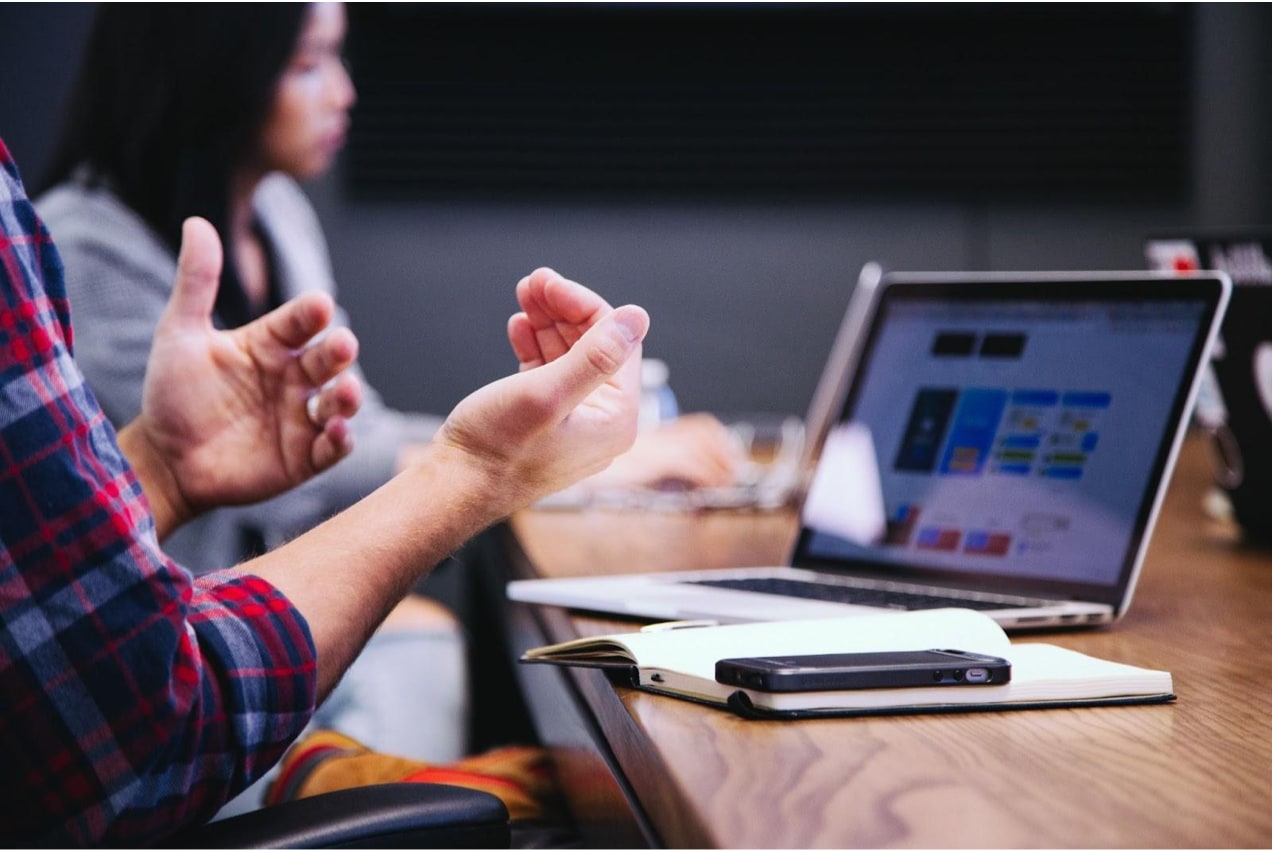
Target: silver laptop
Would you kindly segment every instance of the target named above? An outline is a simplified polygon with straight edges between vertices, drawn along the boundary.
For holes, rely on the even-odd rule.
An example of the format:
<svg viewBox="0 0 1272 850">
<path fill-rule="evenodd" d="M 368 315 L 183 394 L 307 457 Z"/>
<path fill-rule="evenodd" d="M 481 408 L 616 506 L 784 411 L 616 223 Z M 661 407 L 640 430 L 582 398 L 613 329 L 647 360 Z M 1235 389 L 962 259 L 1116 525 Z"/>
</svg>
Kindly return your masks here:
<svg viewBox="0 0 1272 850">
<path fill-rule="evenodd" d="M 822 381 L 835 412 L 819 441 L 815 471 L 801 510 L 802 527 L 787 566 L 511 582 L 507 594 L 517 600 L 663 620 L 694 619 L 734 622 L 957 606 L 980 609 L 1011 629 L 1085 625 L 1115 621 L 1127 610 L 1201 374 L 1232 287 L 1223 273 L 1199 273 L 1181 277 L 1150 273 L 895 273 L 854 294 L 848 314 L 861 316 L 860 329 L 832 358 L 842 370 L 842 381 Z"/>
</svg>

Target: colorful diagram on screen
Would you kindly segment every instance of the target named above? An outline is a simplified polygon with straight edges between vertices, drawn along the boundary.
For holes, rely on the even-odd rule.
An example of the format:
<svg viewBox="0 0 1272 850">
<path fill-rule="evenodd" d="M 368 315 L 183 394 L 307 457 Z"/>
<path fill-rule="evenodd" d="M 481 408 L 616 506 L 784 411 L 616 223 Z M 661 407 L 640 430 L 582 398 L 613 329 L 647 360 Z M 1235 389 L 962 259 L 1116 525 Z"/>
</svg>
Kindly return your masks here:
<svg viewBox="0 0 1272 850">
<path fill-rule="evenodd" d="M 1014 535 L 1005 531 L 972 528 L 967 530 L 950 524 L 927 525 L 919 523 L 923 512 L 921 505 L 903 502 L 888 518 L 886 535 L 882 544 L 890 546 L 905 547 L 913 543 L 914 547 L 922 550 L 952 552 L 959 551 L 973 555 L 1005 556 L 1011 552 Z"/>
<path fill-rule="evenodd" d="M 1101 391 L 1069 391 L 1031 388 L 1027 389 L 923 387 L 916 394 L 901 443 L 893 464 L 894 471 L 953 479 L 985 477 L 1042 478 L 1057 482 L 1080 481 L 1100 443 L 1100 425 L 1113 400 L 1110 393 Z M 951 521 L 924 520 L 924 506 L 916 500 L 897 504 L 888 515 L 884 545 L 934 551 L 1000 557 L 1031 546 L 1018 532 Z"/>
<path fill-rule="evenodd" d="M 893 469 L 900 472 L 961 476 L 995 475 L 1014 476 L 1036 475 L 1058 480 L 1079 480 L 1099 444 L 1101 417 L 1113 401 L 1110 392 L 1033 389 L 970 388 L 962 390 L 927 387 L 917 392 Z"/>
</svg>

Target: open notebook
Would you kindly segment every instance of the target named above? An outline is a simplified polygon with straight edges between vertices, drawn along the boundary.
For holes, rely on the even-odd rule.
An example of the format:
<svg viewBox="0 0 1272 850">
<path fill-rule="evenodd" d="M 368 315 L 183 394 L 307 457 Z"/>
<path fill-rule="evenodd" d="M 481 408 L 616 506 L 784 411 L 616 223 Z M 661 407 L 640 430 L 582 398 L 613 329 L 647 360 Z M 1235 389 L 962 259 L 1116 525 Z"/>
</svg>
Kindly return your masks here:
<svg viewBox="0 0 1272 850">
<path fill-rule="evenodd" d="M 983 614 L 963 609 L 944 609 L 895 615 L 762 623 L 697 628 L 665 629 L 587 638 L 530 650 L 521 661 L 608 668 L 628 674 L 632 686 L 695 701 L 728 707 L 747 717 L 809 717 L 833 715 L 1050 707 L 1171 701 L 1174 697 L 1170 673 L 1111 662 L 1049 644 L 1012 644 L 999 626 Z M 1011 662 L 1011 680 L 1004 685 L 942 686 L 772 693 L 717 682 L 714 663 L 728 657 L 909 650 L 948 647 L 1002 657 Z"/>
<path fill-rule="evenodd" d="M 994 274 L 891 273 L 853 299 L 848 312 L 865 316 L 832 396 L 834 411 L 801 512 L 802 528 L 788 565 L 717 571 L 637 574 L 511 582 L 507 595 L 520 600 L 658 619 L 773 620 L 953 606 L 977 608 L 1009 628 L 1069 626 L 1113 621 L 1126 611 L 1186 424 L 1187 413 L 1232 285 L 1225 274 L 1203 274 L 1108 273 Z M 862 481 L 877 482 L 875 499 L 860 492 Z"/>
</svg>

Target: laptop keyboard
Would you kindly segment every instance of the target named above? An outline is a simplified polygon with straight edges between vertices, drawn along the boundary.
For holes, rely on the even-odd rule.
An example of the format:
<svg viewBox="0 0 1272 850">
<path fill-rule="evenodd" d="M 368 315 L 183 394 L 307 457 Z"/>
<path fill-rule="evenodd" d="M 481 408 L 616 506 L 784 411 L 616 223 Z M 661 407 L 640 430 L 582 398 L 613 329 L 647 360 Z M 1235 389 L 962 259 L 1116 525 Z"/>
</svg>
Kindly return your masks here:
<svg viewBox="0 0 1272 850">
<path fill-rule="evenodd" d="M 698 580 L 688 583 L 722 588 L 812 599 L 823 601 L 864 605 L 902 610 L 920 610 L 955 606 L 980 610 L 1006 609 L 1020 607 L 1023 602 L 961 597 L 942 597 L 885 589 L 852 587 L 834 584 L 778 578 L 750 578 L 746 579 L 712 579 Z"/>
</svg>

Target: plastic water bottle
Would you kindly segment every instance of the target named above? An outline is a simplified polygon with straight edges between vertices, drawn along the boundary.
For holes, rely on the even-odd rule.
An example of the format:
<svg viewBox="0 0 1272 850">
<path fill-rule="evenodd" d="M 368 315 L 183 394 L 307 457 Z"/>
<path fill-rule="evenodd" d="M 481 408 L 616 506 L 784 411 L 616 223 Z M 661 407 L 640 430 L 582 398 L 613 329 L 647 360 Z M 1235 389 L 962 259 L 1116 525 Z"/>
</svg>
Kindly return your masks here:
<svg viewBox="0 0 1272 850">
<path fill-rule="evenodd" d="M 660 359 L 645 358 L 642 363 L 642 394 L 638 422 L 639 428 L 646 429 L 677 417 L 679 413 L 678 402 L 668 382 L 669 376 L 669 369 L 666 363 Z"/>
</svg>

